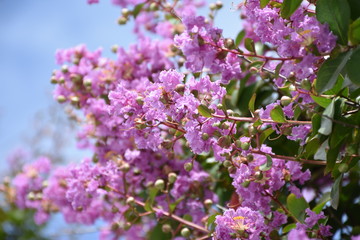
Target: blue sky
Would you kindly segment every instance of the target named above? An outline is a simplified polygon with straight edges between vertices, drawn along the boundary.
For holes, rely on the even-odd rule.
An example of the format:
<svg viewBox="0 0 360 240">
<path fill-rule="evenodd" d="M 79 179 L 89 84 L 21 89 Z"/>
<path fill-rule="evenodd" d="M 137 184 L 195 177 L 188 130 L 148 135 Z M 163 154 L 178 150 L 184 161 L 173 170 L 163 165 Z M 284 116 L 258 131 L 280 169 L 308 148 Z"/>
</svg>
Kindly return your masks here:
<svg viewBox="0 0 360 240">
<path fill-rule="evenodd" d="M 4 159 L 12 148 L 21 145 L 24 135 L 33 130 L 31 123 L 34 119 L 34 115 L 50 106 L 53 100 L 51 94 L 53 88 L 49 80 L 52 70 L 56 68 L 54 57 L 55 49 L 72 47 L 84 42 L 91 51 L 103 45 L 104 56 L 111 56 L 110 47 L 115 44 L 126 46 L 135 41 L 135 37 L 131 34 L 131 26 L 118 26 L 116 21 L 120 14 L 120 9 L 111 5 L 109 0 L 104 0 L 99 4 L 88 6 L 85 0 L 0 0 L 0 85 L 2 90 L 0 96 L 0 157 L 3 163 L 1 169 L 5 163 Z M 235 12 L 231 2 L 226 0 L 227 4 L 217 18 L 217 25 L 224 27 L 224 36 L 235 37 L 240 28 L 239 13 Z M 84 235 L 82 239 L 96 239 L 94 234 Z M 55 225 L 60 222 L 55 221 Z"/>
</svg>

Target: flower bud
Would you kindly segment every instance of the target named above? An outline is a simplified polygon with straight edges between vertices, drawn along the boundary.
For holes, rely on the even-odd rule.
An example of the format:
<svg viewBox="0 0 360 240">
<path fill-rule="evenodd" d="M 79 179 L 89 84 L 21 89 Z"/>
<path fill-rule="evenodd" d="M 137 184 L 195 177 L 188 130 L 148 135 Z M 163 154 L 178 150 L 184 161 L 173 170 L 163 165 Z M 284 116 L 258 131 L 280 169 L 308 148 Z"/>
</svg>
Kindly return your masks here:
<svg viewBox="0 0 360 240">
<path fill-rule="evenodd" d="M 62 103 L 66 102 L 66 97 L 62 95 L 60 95 L 57 97 L 57 101 L 60 103 Z"/>
<path fill-rule="evenodd" d="M 249 186 L 250 182 L 249 180 L 245 180 L 241 185 L 245 188 L 247 188 Z"/>
<path fill-rule="evenodd" d="M 53 84 L 57 84 L 58 82 L 57 78 L 54 76 L 52 76 L 50 80 L 51 83 Z"/>
<path fill-rule="evenodd" d="M 230 109 L 229 109 L 227 110 L 226 111 L 227 115 L 232 116 L 234 113 L 234 111 Z"/>
<path fill-rule="evenodd" d="M 255 179 L 260 180 L 263 178 L 263 173 L 261 171 L 257 171 L 257 173 L 256 171 L 254 175 Z"/>
<path fill-rule="evenodd" d="M 209 6 L 210 10 L 214 11 L 215 9 L 216 11 L 217 7 L 215 3 L 213 3 L 209 4 Z"/>
<path fill-rule="evenodd" d="M 255 67 L 250 67 L 249 72 L 253 74 L 256 74 L 258 71 L 259 70 Z"/>
<path fill-rule="evenodd" d="M 248 131 L 249 129 L 249 134 L 252 135 L 256 134 L 258 131 L 258 129 L 252 125 L 250 127 L 249 125 Z"/>
<path fill-rule="evenodd" d="M 218 139 L 218 145 L 223 148 L 229 148 L 231 145 L 231 137 L 227 135 L 225 136 L 223 136 Z"/>
<path fill-rule="evenodd" d="M 221 9 L 223 7 L 223 3 L 221 1 L 217 1 L 216 4 L 217 9 Z"/>
<path fill-rule="evenodd" d="M 176 84 L 175 91 L 182 95 L 184 94 L 185 90 L 185 85 L 183 84 L 178 84 L 177 86 Z"/>
<path fill-rule="evenodd" d="M 338 169 L 340 173 L 344 173 L 348 171 L 349 167 L 347 163 L 341 163 L 338 168 Z"/>
<path fill-rule="evenodd" d="M 249 150 L 250 146 L 249 142 L 241 142 L 241 148 L 244 150 Z"/>
<path fill-rule="evenodd" d="M 252 162 L 254 160 L 254 156 L 252 154 L 248 154 L 246 157 L 246 158 L 248 162 Z"/>
<path fill-rule="evenodd" d="M 210 199 L 206 199 L 204 202 L 204 204 L 207 209 L 211 207 L 213 205 L 213 201 Z"/>
<path fill-rule="evenodd" d="M 69 72 L 68 67 L 67 65 L 63 65 L 61 68 L 61 71 L 64 73 L 68 73 Z"/>
<path fill-rule="evenodd" d="M 126 17 L 122 16 L 118 19 L 118 24 L 121 25 L 122 25 L 126 24 L 128 19 Z"/>
<path fill-rule="evenodd" d="M 154 185 L 158 190 L 162 191 L 164 189 L 165 185 L 165 184 L 164 180 L 160 179 L 156 180 Z"/>
<path fill-rule="evenodd" d="M 189 172 L 190 171 L 192 170 L 193 166 L 194 165 L 190 162 L 188 162 L 184 164 L 184 169 Z"/>
<path fill-rule="evenodd" d="M 127 163 L 126 163 L 122 164 L 122 166 L 120 168 L 120 170 L 124 172 L 128 172 L 130 169 L 130 165 Z"/>
<path fill-rule="evenodd" d="M 230 128 L 230 124 L 228 122 L 224 122 L 222 123 L 220 128 L 223 129 L 227 130 L 228 129 Z"/>
<path fill-rule="evenodd" d="M 144 98 L 142 96 L 138 96 L 136 99 L 136 101 L 139 105 L 143 105 L 144 103 Z"/>
<path fill-rule="evenodd" d="M 35 196 L 34 192 L 29 192 L 27 195 L 27 199 L 31 201 L 34 201 L 36 196 Z"/>
<path fill-rule="evenodd" d="M 233 49 L 235 47 L 234 40 L 230 38 L 226 38 L 224 42 L 225 47 L 229 49 Z"/>
<path fill-rule="evenodd" d="M 70 100 L 73 105 L 78 105 L 80 100 L 79 99 L 77 96 L 74 96 L 70 97 Z"/>
<path fill-rule="evenodd" d="M 306 78 L 302 80 L 301 83 L 301 88 L 305 89 L 306 90 L 310 90 L 311 88 L 311 82 L 307 79 Z"/>
<path fill-rule="evenodd" d="M 134 197 L 128 197 L 126 200 L 126 204 L 130 206 L 134 206 L 135 202 L 135 201 Z"/>
<path fill-rule="evenodd" d="M 131 227 L 131 223 L 130 222 L 126 222 L 124 225 L 123 229 L 126 231 L 130 229 Z"/>
<path fill-rule="evenodd" d="M 118 53 L 117 52 L 119 48 L 119 46 L 118 45 L 114 45 L 111 47 L 111 51 L 114 53 Z"/>
<path fill-rule="evenodd" d="M 172 172 L 168 174 L 168 181 L 170 184 L 174 183 L 177 179 L 177 174 L 173 172 Z"/>
<path fill-rule="evenodd" d="M 202 137 L 201 135 L 202 140 L 206 141 L 207 140 L 209 139 L 209 134 L 207 133 L 202 133 Z"/>
<path fill-rule="evenodd" d="M 190 230 L 187 228 L 183 228 L 181 231 L 181 236 L 186 237 L 184 238 L 188 238 L 191 234 Z"/>
<path fill-rule="evenodd" d="M 60 77 L 58 80 L 58 83 L 62 84 L 65 83 L 65 78 L 64 77 Z"/>
<path fill-rule="evenodd" d="M 152 2 L 150 5 L 149 9 L 151 10 L 149 11 L 156 11 L 160 8 L 158 8 L 158 4 L 156 2 Z"/>
<path fill-rule="evenodd" d="M 231 174 L 235 174 L 236 172 L 236 167 L 232 166 L 231 165 L 228 169 L 228 172 Z"/>
<path fill-rule="evenodd" d="M 172 229 L 170 225 L 169 224 L 166 224 L 162 225 L 162 231 L 165 233 L 170 233 Z"/>
<path fill-rule="evenodd" d="M 121 12 L 124 17 L 128 17 L 130 14 L 131 13 L 129 9 L 125 8 L 124 7 L 121 11 Z"/>
<path fill-rule="evenodd" d="M 291 98 L 287 96 L 282 96 L 280 102 L 282 106 L 287 106 L 292 102 L 292 98 Z"/>
<path fill-rule="evenodd" d="M 92 83 L 92 80 L 88 78 L 86 78 L 85 80 L 84 78 L 83 85 L 86 87 L 91 87 Z"/>
<path fill-rule="evenodd" d="M 226 160 L 223 162 L 223 166 L 228 168 L 229 167 L 233 166 L 232 162 L 230 160 Z"/>
</svg>

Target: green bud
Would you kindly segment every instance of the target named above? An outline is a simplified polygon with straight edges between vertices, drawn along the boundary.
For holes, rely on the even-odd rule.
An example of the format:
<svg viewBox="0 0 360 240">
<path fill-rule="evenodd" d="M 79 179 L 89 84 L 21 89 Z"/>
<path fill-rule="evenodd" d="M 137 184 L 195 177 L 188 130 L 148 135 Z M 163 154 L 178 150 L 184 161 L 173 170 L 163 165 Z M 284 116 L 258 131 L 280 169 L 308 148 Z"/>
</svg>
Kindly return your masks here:
<svg viewBox="0 0 360 240">
<path fill-rule="evenodd" d="M 244 181 L 241 185 L 245 188 L 247 188 L 249 186 L 250 182 L 251 181 L 248 180 Z"/>
<path fill-rule="evenodd" d="M 292 98 L 291 98 L 287 96 L 282 96 L 280 102 L 282 106 L 287 106 L 292 102 Z"/>
<path fill-rule="evenodd" d="M 31 201 L 34 201 L 35 200 L 35 196 L 34 192 L 29 192 L 27 195 L 27 199 Z"/>
<path fill-rule="evenodd" d="M 161 144 L 162 147 L 166 149 L 171 149 L 173 146 L 173 142 L 169 140 L 164 140 Z"/>
<path fill-rule="evenodd" d="M 184 238 L 188 238 L 191 234 L 190 230 L 187 228 L 183 228 L 181 231 L 181 236 L 186 237 Z"/>
<path fill-rule="evenodd" d="M 306 90 L 311 90 L 311 82 L 309 80 L 305 78 L 305 80 L 304 78 L 301 82 L 301 88 L 302 88 Z"/>
<path fill-rule="evenodd" d="M 252 135 L 256 134 L 258 132 L 257 128 L 252 125 L 250 127 L 249 125 L 248 131 L 249 129 L 249 134 Z"/>
<path fill-rule="evenodd" d="M 175 87 L 175 91 L 182 95 L 184 94 L 185 90 L 185 85 L 183 84 L 179 84 Z"/>
<path fill-rule="evenodd" d="M 79 100 L 80 101 L 78 97 L 77 96 L 74 96 L 70 97 L 70 100 L 73 105 L 75 105 L 79 104 Z"/>
<path fill-rule="evenodd" d="M 349 169 L 349 167 L 347 163 L 341 163 L 338 168 L 338 169 L 340 173 L 344 173 L 348 171 Z"/>
<path fill-rule="evenodd" d="M 131 223 L 130 222 L 126 222 L 124 225 L 123 229 L 126 231 L 130 229 L 131 227 Z"/>
<path fill-rule="evenodd" d="M 118 45 L 114 45 L 111 47 L 111 51 L 114 53 L 118 53 L 117 52 L 119 48 L 119 46 Z"/>
<path fill-rule="evenodd" d="M 130 14 L 131 13 L 129 9 L 125 8 L 124 7 L 121 11 L 121 12 L 124 17 L 128 17 Z"/>
<path fill-rule="evenodd" d="M 190 162 L 188 162 L 184 164 L 184 169 L 189 172 L 190 171 L 192 170 L 193 166 L 194 165 Z"/>
<path fill-rule="evenodd" d="M 154 186 L 161 191 L 162 190 L 164 189 L 165 185 L 165 184 L 164 180 L 160 179 L 158 179 L 157 181 L 156 179 Z"/>
<path fill-rule="evenodd" d="M 234 40 L 230 38 L 226 38 L 224 42 L 225 47 L 229 49 L 233 49 L 235 47 Z"/>
<path fill-rule="evenodd" d="M 116 207 L 114 206 L 112 206 L 111 211 L 111 212 L 115 214 L 116 213 L 120 210 Z"/>
<path fill-rule="evenodd" d="M 223 3 L 221 1 L 217 1 L 216 4 L 217 9 L 221 9 L 223 7 Z"/>
<path fill-rule="evenodd" d="M 210 199 L 206 199 L 204 202 L 204 204 L 207 209 L 211 207 L 213 205 L 213 201 Z"/>
<path fill-rule="evenodd" d="M 226 160 L 223 162 L 223 166 L 228 168 L 229 167 L 233 166 L 232 162 L 230 160 Z"/>
<path fill-rule="evenodd" d="M 134 197 L 128 197 L 126 200 L 126 204 L 130 206 L 134 206 L 135 202 L 135 201 Z"/>
<path fill-rule="evenodd" d="M 58 81 L 58 83 L 62 84 L 65 83 L 65 78 L 64 77 L 60 77 Z"/>
<path fill-rule="evenodd" d="M 255 179 L 260 180 L 263 178 L 263 173 L 261 171 L 257 171 L 257 173 L 256 171 L 254 175 Z"/>
<path fill-rule="evenodd" d="M 250 67 L 249 72 L 253 74 L 256 74 L 258 71 L 259 70 L 255 67 Z"/>
<path fill-rule="evenodd" d="M 217 104 L 217 109 L 222 110 L 224 106 L 222 105 L 224 104 L 219 104 L 221 103 Z"/>
<path fill-rule="evenodd" d="M 231 165 L 228 169 L 228 171 L 230 174 L 234 174 L 236 171 L 236 167 L 232 166 Z"/>
<path fill-rule="evenodd" d="M 230 109 L 229 109 L 227 110 L 226 111 L 227 115 L 232 116 L 234 113 L 234 111 Z"/>
<path fill-rule="evenodd" d="M 207 133 L 202 133 L 202 137 L 201 135 L 202 140 L 206 141 L 207 140 L 209 139 L 209 134 Z"/>
<path fill-rule="evenodd" d="M 139 175 L 141 174 L 141 170 L 140 169 L 135 167 L 133 170 L 134 175 L 138 176 Z"/>
<path fill-rule="evenodd" d="M 170 172 L 168 175 L 168 181 L 171 185 L 172 184 L 177 180 L 177 174 L 173 172 Z"/>
<path fill-rule="evenodd" d="M 150 9 L 149 7 L 150 11 L 156 11 L 160 8 L 158 8 L 158 4 L 156 2 L 152 2 L 150 5 Z"/>
<path fill-rule="evenodd" d="M 122 16 L 118 19 L 118 24 L 121 25 L 125 25 L 127 23 L 128 19 L 126 17 Z"/>
<path fill-rule="evenodd" d="M 54 76 L 52 76 L 50 80 L 51 83 L 53 84 L 57 84 L 58 82 L 57 78 Z"/>
<path fill-rule="evenodd" d="M 92 80 L 87 78 L 88 79 L 84 79 L 83 83 L 85 87 L 91 87 L 92 83 Z"/>
<path fill-rule="evenodd" d="M 170 233 L 172 230 L 171 226 L 169 224 L 166 224 L 162 225 L 162 231 L 165 233 Z"/>
<path fill-rule="evenodd" d="M 60 95 L 57 97 L 57 101 L 60 103 L 62 103 L 66 102 L 66 97 L 62 95 Z"/>
<path fill-rule="evenodd" d="M 211 126 L 220 128 L 221 124 L 221 122 L 216 122 Z"/>
<path fill-rule="evenodd" d="M 213 3 L 209 4 L 210 11 L 211 9 L 213 11 L 217 9 L 216 4 L 214 3 Z"/>
<path fill-rule="evenodd" d="M 223 129 L 229 129 L 230 128 L 230 124 L 227 122 L 223 122 L 220 128 Z"/>
<path fill-rule="evenodd" d="M 237 140 L 235 141 L 235 145 L 237 148 L 241 148 L 241 143 L 243 143 L 239 140 Z"/>
<path fill-rule="evenodd" d="M 63 65 L 61 68 L 61 71 L 64 73 L 68 73 L 69 69 L 68 71 L 68 66 L 67 65 Z"/>
<path fill-rule="evenodd" d="M 144 98 L 142 96 L 138 96 L 136 99 L 136 101 L 139 105 L 143 105 L 144 103 Z"/>
<path fill-rule="evenodd" d="M 128 163 L 124 163 L 120 168 L 120 170 L 124 172 L 128 172 L 130 169 L 130 165 Z"/>
<path fill-rule="evenodd" d="M 249 150 L 250 146 L 249 142 L 241 142 L 241 148 L 244 150 Z"/>
<path fill-rule="evenodd" d="M 246 157 L 246 158 L 248 162 L 252 162 L 254 160 L 254 156 L 252 154 L 248 154 Z"/>
<path fill-rule="evenodd" d="M 229 148 L 231 145 L 231 137 L 227 135 L 225 136 L 223 136 L 218 139 L 218 145 L 221 147 L 225 148 Z"/>
<path fill-rule="evenodd" d="M 111 229 L 112 231 L 116 231 L 120 228 L 120 224 L 117 222 L 115 222 L 111 224 Z"/>
<path fill-rule="evenodd" d="M 83 77 L 79 74 L 71 74 L 70 79 L 71 77 L 71 81 L 75 84 L 81 84 L 82 82 Z"/>
</svg>

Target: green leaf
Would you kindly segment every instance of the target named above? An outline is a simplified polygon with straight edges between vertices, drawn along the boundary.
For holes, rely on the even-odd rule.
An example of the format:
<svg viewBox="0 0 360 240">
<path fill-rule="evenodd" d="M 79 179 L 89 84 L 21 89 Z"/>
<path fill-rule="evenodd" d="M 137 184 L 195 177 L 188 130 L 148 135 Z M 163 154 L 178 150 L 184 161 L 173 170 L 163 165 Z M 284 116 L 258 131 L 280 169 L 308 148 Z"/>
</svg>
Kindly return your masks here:
<svg viewBox="0 0 360 240">
<path fill-rule="evenodd" d="M 316 5 L 316 16 L 318 20 L 322 23 L 327 23 L 330 29 L 334 34 L 338 36 L 338 42 L 346 46 L 348 42 L 348 29 L 350 22 L 350 9 L 347 1 L 341 0 L 317 0 Z"/>
<path fill-rule="evenodd" d="M 132 12 L 135 19 L 136 19 L 136 18 L 142 9 L 144 5 L 144 3 L 136 5 L 133 11 Z"/>
<path fill-rule="evenodd" d="M 149 195 L 145 203 L 144 209 L 147 211 L 153 211 L 152 207 L 154 203 L 155 198 L 159 190 L 157 188 L 153 187 L 149 189 Z"/>
<path fill-rule="evenodd" d="M 253 113 L 254 113 L 255 107 L 256 93 L 254 93 L 249 102 L 248 107 L 250 112 Z"/>
<path fill-rule="evenodd" d="M 340 189 L 342 179 L 342 175 L 340 175 L 335 181 L 331 189 L 331 206 L 336 210 L 338 206 L 339 203 Z"/>
<path fill-rule="evenodd" d="M 244 44 L 246 49 L 251 52 L 255 52 L 255 46 L 254 41 L 250 38 L 245 38 L 245 44 Z"/>
<path fill-rule="evenodd" d="M 353 22 L 350 26 L 349 31 L 349 39 L 353 45 L 359 44 L 360 42 L 360 18 L 359 18 Z"/>
<path fill-rule="evenodd" d="M 333 88 L 331 88 L 331 89 L 324 92 L 325 95 L 338 95 L 338 94 L 341 90 L 344 82 L 344 78 L 340 73 Z"/>
<path fill-rule="evenodd" d="M 360 85 L 360 48 L 359 48 L 352 53 L 350 58 L 346 65 L 346 70 L 351 81 L 355 84 Z"/>
<path fill-rule="evenodd" d="M 328 192 L 324 194 L 318 202 L 318 204 L 311 210 L 318 214 L 320 214 L 320 213 L 323 209 L 327 202 L 331 200 L 330 195 L 330 193 Z"/>
<path fill-rule="evenodd" d="M 320 142 L 318 138 L 314 137 L 316 138 L 311 139 L 306 145 L 305 148 L 305 152 L 304 154 L 306 158 L 308 158 L 316 153 L 316 152 L 320 146 Z"/>
<path fill-rule="evenodd" d="M 267 159 L 265 163 L 259 167 L 259 170 L 263 171 L 267 171 L 271 169 L 273 161 L 272 163 L 272 157 L 270 155 L 266 154 L 266 159 Z"/>
<path fill-rule="evenodd" d="M 328 147 L 328 140 L 327 140 L 323 142 L 317 150 L 314 156 L 314 159 L 317 160 L 326 160 L 326 150 Z"/>
<path fill-rule="evenodd" d="M 353 129 L 343 125 L 344 124 L 338 124 L 338 123 L 334 125 L 332 133 L 329 138 L 329 146 L 335 148 L 333 147 L 337 147 L 346 137 L 348 137 Z"/>
<path fill-rule="evenodd" d="M 320 134 L 328 136 L 332 131 L 333 121 L 332 121 L 335 111 L 335 100 L 334 98 L 328 106 L 327 106 L 322 115 L 321 124 L 321 126 L 319 130 L 318 131 Z"/>
<path fill-rule="evenodd" d="M 260 0 L 260 8 L 262 8 L 266 7 L 266 5 L 271 1 L 269 0 Z"/>
<path fill-rule="evenodd" d="M 275 69 L 275 76 L 274 77 L 275 79 L 279 77 L 280 73 L 280 71 L 284 63 L 284 61 L 283 61 L 277 65 Z"/>
<path fill-rule="evenodd" d="M 274 120 L 276 122 L 281 123 L 285 123 L 286 121 L 284 113 L 282 108 L 278 105 L 276 106 L 271 110 L 270 115 L 273 121 Z"/>
<path fill-rule="evenodd" d="M 332 101 L 331 99 L 323 97 L 319 97 L 317 96 L 311 95 L 311 98 L 319 105 L 324 108 L 326 108 Z"/>
<path fill-rule="evenodd" d="M 321 93 L 332 88 L 336 82 L 338 78 L 341 71 L 343 70 L 351 55 L 352 51 L 350 49 L 350 51 L 343 53 L 339 55 L 335 58 L 334 59 L 330 58 L 325 61 L 319 69 L 315 85 L 316 90 L 320 93 Z"/>
<path fill-rule="evenodd" d="M 259 138 L 259 143 L 261 147 L 262 143 L 275 131 L 271 128 L 267 128 L 269 129 L 264 130 L 261 134 Z"/>
<path fill-rule="evenodd" d="M 218 213 L 216 213 L 208 217 L 207 222 L 208 227 L 209 225 L 213 224 L 216 218 L 216 216 L 221 215 Z"/>
<path fill-rule="evenodd" d="M 239 32 L 235 40 L 235 46 L 238 47 L 242 41 L 245 35 L 245 31 L 243 30 Z"/>
<path fill-rule="evenodd" d="M 287 19 L 289 19 L 291 16 L 296 10 L 300 5 L 302 1 L 303 0 L 284 0 L 283 4 L 282 2 L 281 13 L 281 17 Z"/>
<path fill-rule="evenodd" d="M 360 1 L 358 0 L 348 0 L 349 6 L 350 6 L 351 14 L 351 19 L 354 20 L 355 20 L 360 17 Z"/>
<path fill-rule="evenodd" d="M 341 145 L 340 145 L 336 147 L 330 147 L 326 155 L 326 167 L 324 173 L 326 174 L 330 172 L 334 169 L 335 164 L 339 154 Z"/>
<path fill-rule="evenodd" d="M 170 212 L 173 213 L 177 206 L 177 205 L 186 197 L 182 196 L 174 202 L 171 203 L 169 207 L 170 208 Z"/>
<path fill-rule="evenodd" d="M 305 210 L 310 207 L 309 206 L 305 199 L 303 197 L 299 198 L 297 198 L 292 192 L 287 198 L 287 207 L 291 214 L 297 219 L 301 222 L 303 222 L 305 217 Z"/>
<path fill-rule="evenodd" d="M 283 228 L 282 232 L 285 233 L 286 233 L 295 228 L 296 228 L 296 223 L 292 223 L 287 225 Z"/>
<path fill-rule="evenodd" d="M 301 115 L 302 111 L 301 107 L 297 104 L 296 104 L 293 109 L 294 111 L 294 119 L 297 120 L 300 115 Z"/>
<path fill-rule="evenodd" d="M 198 106 L 198 110 L 199 114 L 200 114 L 205 117 L 209 118 L 212 117 L 212 113 L 210 109 L 206 106 L 202 104 Z"/>
</svg>

